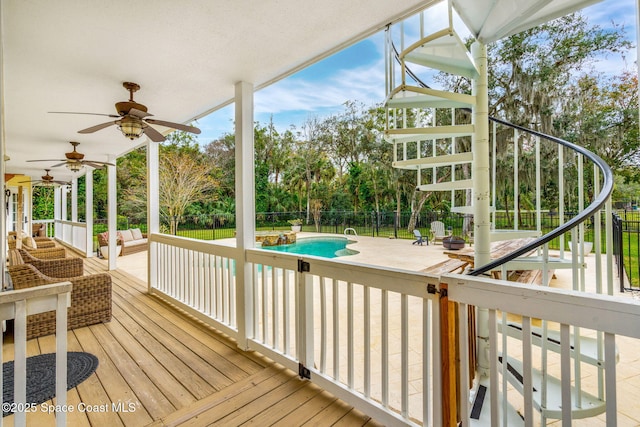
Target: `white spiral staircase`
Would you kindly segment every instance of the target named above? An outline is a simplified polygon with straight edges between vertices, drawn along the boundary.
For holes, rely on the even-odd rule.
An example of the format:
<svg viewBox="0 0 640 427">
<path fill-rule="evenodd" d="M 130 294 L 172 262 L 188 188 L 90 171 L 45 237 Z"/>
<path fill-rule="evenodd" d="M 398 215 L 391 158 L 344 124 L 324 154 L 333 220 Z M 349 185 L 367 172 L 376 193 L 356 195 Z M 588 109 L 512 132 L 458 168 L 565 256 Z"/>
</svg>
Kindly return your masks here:
<svg viewBox="0 0 640 427">
<path fill-rule="evenodd" d="M 476 107 L 476 96 L 433 89 L 425 86 L 412 70 L 424 67 L 474 80 L 478 78 L 479 72 L 469 51 L 453 27 L 453 8 L 449 5 L 449 24 L 444 28 L 425 35 L 423 16 L 421 20 L 419 40 L 409 44 L 405 43 L 404 29 L 401 28 L 400 48 L 396 50 L 391 28 L 387 33 L 387 96 L 385 104 L 387 116 L 386 140 L 393 145 L 393 168 L 416 170 L 417 190 L 425 192 L 451 192 L 451 212 L 474 214 L 474 187 L 472 143 L 457 144 L 462 137 L 470 142 L 476 130 L 469 113 L 457 124 L 456 119 L 464 116 L 455 113 L 461 109 L 473 111 Z M 584 369 L 595 369 L 601 380 L 603 374 L 602 336 L 586 336 L 578 327 L 571 334 L 571 357 L 577 374 L 572 391 L 572 419 L 592 417 L 605 411 L 604 393 L 600 385 L 596 391 L 581 387 L 580 372 Z M 560 335 L 544 322 L 533 330 L 526 341 L 540 348 L 542 359 L 540 366 L 533 373 L 533 401 L 542 425 L 549 419 L 562 419 L 562 391 L 560 380 L 549 374 L 547 364 L 551 354 L 560 352 Z M 575 288 L 580 289 L 580 275 L 584 281 L 584 252 L 577 256 L 574 245 L 572 257 L 564 258 L 564 236 L 560 236 L 560 257 L 549 258 L 547 244 L 539 246 L 536 256 L 517 257 L 492 270 L 539 269 L 573 269 Z M 517 390 L 524 394 L 521 361 L 507 353 L 507 364 L 502 371 L 505 390 L 507 381 Z M 490 231 L 491 242 L 526 237 L 539 237 L 543 234 L 541 226 L 536 230 L 520 230 L 514 219 L 514 229 Z M 507 321 L 506 316 L 498 327 L 505 338 L 504 345 L 506 351 L 506 337 L 523 341 L 522 327 L 516 321 Z M 474 408 L 471 418 L 484 425 L 483 402 L 471 403 Z M 518 144 L 514 144 L 514 188 L 518 189 Z M 523 422 L 522 416 L 515 415 L 513 407 L 504 413 L 504 420 Z M 580 234 L 572 240 L 584 241 L 584 229 L 581 224 L 573 231 Z M 483 376 L 479 375 L 475 385 L 478 390 L 488 385 Z M 493 213 L 495 204 L 495 187 L 494 183 L 492 205 L 489 209 Z M 561 222 L 564 223 L 563 200 L 561 196 Z M 594 172 L 595 187 L 599 185 L 598 173 Z M 512 141 L 518 141 L 520 131 L 516 130 Z M 540 209 L 540 188 L 537 197 L 538 216 Z M 579 187 L 584 190 L 581 175 Z M 495 148 L 496 124 L 493 132 Z M 457 151 L 459 147 L 465 147 L 464 151 Z M 456 200 L 466 202 L 455 205 Z M 484 391 L 474 395 L 484 396 Z M 410 85 L 406 80 L 415 80 Z"/>
</svg>

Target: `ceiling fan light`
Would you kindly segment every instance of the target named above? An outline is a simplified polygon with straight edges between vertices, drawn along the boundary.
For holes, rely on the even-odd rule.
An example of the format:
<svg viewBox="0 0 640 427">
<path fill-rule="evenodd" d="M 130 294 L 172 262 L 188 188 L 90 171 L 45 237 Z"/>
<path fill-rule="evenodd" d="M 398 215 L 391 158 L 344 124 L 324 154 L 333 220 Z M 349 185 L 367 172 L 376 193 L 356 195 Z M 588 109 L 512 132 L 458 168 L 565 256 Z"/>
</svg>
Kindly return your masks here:
<svg viewBox="0 0 640 427">
<path fill-rule="evenodd" d="M 66 166 L 68 169 L 75 173 L 79 172 L 83 167 L 84 167 L 82 163 L 76 162 L 68 162 Z"/>
<path fill-rule="evenodd" d="M 141 121 L 130 117 L 125 117 L 120 120 L 119 127 L 124 136 L 132 140 L 139 138 L 143 134 L 143 129 Z"/>
</svg>

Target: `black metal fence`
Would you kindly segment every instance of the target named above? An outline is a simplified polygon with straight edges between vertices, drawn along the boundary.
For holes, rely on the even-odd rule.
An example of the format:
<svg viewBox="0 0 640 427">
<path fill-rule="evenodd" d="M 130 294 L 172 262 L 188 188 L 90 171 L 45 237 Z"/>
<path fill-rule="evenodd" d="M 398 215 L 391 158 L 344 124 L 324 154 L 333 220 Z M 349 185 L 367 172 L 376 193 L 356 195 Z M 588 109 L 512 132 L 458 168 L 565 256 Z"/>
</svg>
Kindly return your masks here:
<svg viewBox="0 0 640 427">
<path fill-rule="evenodd" d="M 640 213 L 636 212 L 619 212 L 613 215 L 613 251 L 620 278 L 620 290 L 640 290 L 640 255 L 639 251 L 640 245 Z M 625 276 L 627 280 L 625 284 Z"/>
<path fill-rule="evenodd" d="M 256 214 L 256 229 L 260 231 L 289 229 L 293 220 L 298 219 L 302 220 L 302 231 L 341 234 L 348 228 L 352 228 L 361 236 L 365 236 L 406 239 L 414 239 L 413 231 L 408 226 L 411 220 L 411 212 L 379 212 L 322 211 L 315 218 L 305 212 L 276 212 Z M 613 250 L 618 271 L 626 274 L 619 274 L 621 292 L 626 288 L 640 290 L 640 264 L 639 259 L 640 237 L 640 211 L 621 211 L 613 215 Z M 235 214 L 188 215 L 166 219 L 161 224 L 161 232 L 170 233 L 172 229 L 176 235 L 202 240 L 213 240 L 234 237 L 236 228 Z M 423 236 L 428 236 L 431 222 L 441 220 L 449 233 L 466 238 L 465 227 L 472 230 L 471 217 L 463 214 L 428 211 L 416 216 L 414 228 L 418 229 Z M 522 211 L 517 216 L 518 228 L 524 230 L 537 230 L 538 217 L 536 212 Z M 495 229 L 513 229 L 516 219 L 513 212 L 502 212 L 493 213 Z M 560 226 L 559 215 L 552 211 L 545 211 L 540 216 L 542 234 Z M 146 233 L 146 221 L 118 217 L 118 229 L 139 228 Z M 593 218 L 585 223 L 585 241 L 593 241 Z M 94 232 L 106 231 L 106 220 L 94 220 Z M 550 248 L 559 249 L 559 238 L 550 242 Z M 564 221 L 568 220 L 575 214 L 570 212 L 564 214 Z M 565 240 L 565 249 L 569 249 L 569 235 Z M 629 283 L 625 285 L 625 276 Z M 603 248 L 605 243 L 603 234 Z"/>
<path fill-rule="evenodd" d="M 410 239 L 414 238 L 413 229 L 418 229 L 423 236 L 427 236 L 433 221 L 443 221 L 446 230 L 454 235 L 466 237 L 465 231 L 473 229 L 470 215 L 432 211 L 423 212 L 416 216 L 413 228 L 409 229 L 412 213 L 378 212 L 324 211 L 315 217 L 311 215 L 307 216 L 305 212 L 273 212 L 256 214 L 256 230 L 288 230 L 293 220 L 298 219 L 302 221 L 302 231 L 341 234 L 348 228 L 352 228 L 360 235 L 365 236 Z M 162 224 L 162 232 L 169 233 L 173 229 L 176 235 L 204 240 L 212 240 L 234 236 L 236 224 L 234 214 L 212 214 L 175 217 Z M 513 229 L 517 219 L 518 229 L 527 230 L 536 230 L 538 218 L 535 212 L 521 211 L 515 219 L 513 212 L 494 212 L 494 228 L 499 229 Z M 540 214 L 542 233 L 552 230 L 560 225 L 559 214 L 547 211 Z M 593 221 L 587 221 L 585 231 L 586 241 L 593 238 Z M 565 222 L 572 217 L 574 213 L 565 213 Z M 560 244 L 556 241 L 551 243 L 551 247 L 556 247 Z"/>
</svg>

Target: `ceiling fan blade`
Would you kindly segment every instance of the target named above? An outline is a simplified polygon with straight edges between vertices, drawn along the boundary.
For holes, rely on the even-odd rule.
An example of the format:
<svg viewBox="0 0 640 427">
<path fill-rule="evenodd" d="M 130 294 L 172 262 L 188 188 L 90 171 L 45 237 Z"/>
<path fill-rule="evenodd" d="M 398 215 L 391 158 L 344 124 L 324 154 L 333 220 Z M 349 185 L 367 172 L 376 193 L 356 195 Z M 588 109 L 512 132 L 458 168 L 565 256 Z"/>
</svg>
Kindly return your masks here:
<svg viewBox="0 0 640 427">
<path fill-rule="evenodd" d="M 110 126 L 115 124 L 119 121 L 110 121 L 112 122 L 108 122 L 97 125 L 78 131 L 78 133 L 85 134 L 92 133 Z"/>
<path fill-rule="evenodd" d="M 50 181 L 50 182 L 61 185 L 71 185 L 71 182 L 62 181 L 54 180 L 52 181 Z"/>
<path fill-rule="evenodd" d="M 179 130 L 196 134 L 200 134 L 201 133 L 200 129 L 195 127 L 166 121 L 153 119 L 144 119 L 149 123 L 155 124 Z"/>
<path fill-rule="evenodd" d="M 165 140 L 165 137 L 159 132 L 152 127 L 145 123 L 144 124 L 143 126 L 144 132 L 152 141 L 157 142 L 161 142 Z"/>
<path fill-rule="evenodd" d="M 67 164 L 67 160 L 64 161 L 51 166 L 51 168 L 53 168 L 63 166 Z"/>
<path fill-rule="evenodd" d="M 91 161 L 82 161 L 83 165 L 86 165 L 94 168 L 95 169 L 100 169 L 104 167 L 106 165 L 100 164 L 98 164 Z"/>
<path fill-rule="evenodd" d="M 82 161 L 82 164 L 87 165 L 88 165 L 97 169 L 99 169 L 105 166 L 115 166 L 115 164 L 107 162 L 96 161 L 90 160 L 86 160 Z"/>
<path fill-rule="evenodd" d="M 41 160 L 28 160 L 25 162 L 34 162 L 51 161 L 66 161 L 66 159 L 43 159 Z"/>
<path fill-rule="evenodd" d="M 73 114 L 90 115 L 103 116 L 116 118 L 120 118 L 120 116 L 119 115 L 109 114 L 97 113 L 77 112 L 61 112 L 55 111 L 53 112 L 49 112 L 47 113 L 54 114 Z"/>
<path fill-rule="evenodd" d="M 116 166 L 114 163 L 101 161 L 89 160 L 84 160 L 81 162 L 89 162 L 101 165 Z"/>
<path fill-rule="evenodd" d="M 135 108 L 131 108 L 128 114 L 139 118 L 143 118 L 151 116 L 153 116 L 152 114 L 139 110 Z"/>
</svg>

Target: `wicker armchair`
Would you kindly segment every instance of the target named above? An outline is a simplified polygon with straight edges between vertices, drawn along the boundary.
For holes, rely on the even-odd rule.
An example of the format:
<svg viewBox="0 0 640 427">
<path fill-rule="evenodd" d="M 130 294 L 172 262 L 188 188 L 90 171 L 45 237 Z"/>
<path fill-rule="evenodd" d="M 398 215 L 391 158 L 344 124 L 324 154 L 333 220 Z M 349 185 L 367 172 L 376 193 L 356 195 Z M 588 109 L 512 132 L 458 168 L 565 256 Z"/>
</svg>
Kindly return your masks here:
<svg viewBox="0 0 640 427">
<path fill-rule="evenodd" d="M 61 247 L 50 248 L 42 249 L 32 249 L 23 246 L 22 250 L 32 255 L 33 257 L 41 259 L 60 259 L 66 257 L 66 252 L 65 248 Z M 10 244 L 10 250 L 15 250 L 15 244 L 12 248 Z"/>
<path fill-rule="evenodd" d="M 52 240 L 48 238 L 44 237 L 45 238 L 40 237 L 38 238 L 32 238 L 35 242 L 37 247 L 35 248 L 31 247 L 23 242 L 22 248 L 29 249 L 33 250 L 38 249 L 42 249 L 57 248 L 56 243 Z M 9 249 L 16 249 L 16 239 L 8 239 L 8 245 Z"/>
<path fill-rule="evenodd" d="M 78 257 L 74 258 L 42 259 L 35 257 L 29 252 L 22 249 L 10 251 L 10 265 L 17 265 L 25 263 L 30 264 L 37 268 L 42 273 L 51 277 L 60 278 L 82 276 L 84 273 L 84 266 L 83 259 Z"/>
<path fill-rule="evenodd" d="M 41 273 L 32 265 L 28 264 L 8 266 L 8 271 L 12 281 L 14 289 L 23 289 L 42 285 L 70 281 L 73 285 L 71 296 L 71 305 L 68 309 L 68 329 L 73 329 L 99 323 L 111 321 L 112 312 L 111 276 L 105 273 L 69 278 L 52 278 Z M 30 339 L 55 333 L 55 311 L 27 316 L 27 339 Z"/>
<path fill-rule="evenodd" d="M 38 248 L 38 249 L 56 247 L 56 244 L 54 240 L 45 236 L 37 235 L 30 236 L 24 233 L 22 234 L 23 246 L 28 246 L 32 248 Z M 10 231 L 8 234 L 8 241 L 10 249 L 15 249 L 15 246 L 17 238 L 17 233 L 14 231 Z M 27 243 L 31 238 L 35 243 L 35 247 L 31 244 Z"/>
</svg>

